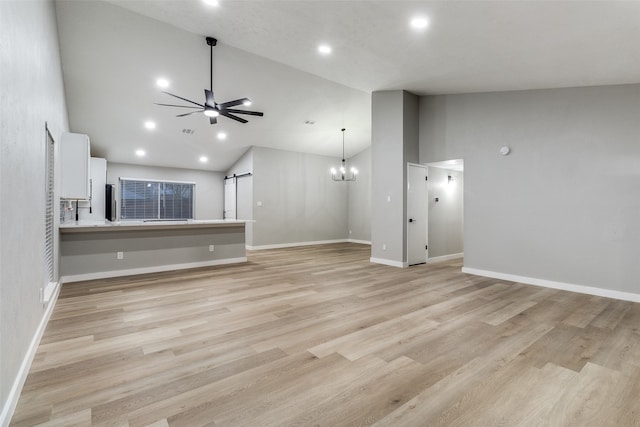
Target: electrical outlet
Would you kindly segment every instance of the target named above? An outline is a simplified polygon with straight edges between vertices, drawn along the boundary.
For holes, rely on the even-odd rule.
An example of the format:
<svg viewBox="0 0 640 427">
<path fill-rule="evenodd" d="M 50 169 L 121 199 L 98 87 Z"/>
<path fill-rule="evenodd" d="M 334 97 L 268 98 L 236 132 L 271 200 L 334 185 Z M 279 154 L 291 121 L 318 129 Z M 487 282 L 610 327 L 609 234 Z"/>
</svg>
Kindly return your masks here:
<svg viewBox="0 0 640 427">
<path fill-rule="evenodd" d="M 349 230 L 349 235 L 353 234 L 352 233 L 352 230 Z"/>
<path fill-rule="evenodd" d="M 116 257 L 119 261 L 120 260 L 124 259 L 124 252 L 117 252 Z"/>
<path fill-rule="evenodd" d="M 214 252 L 214 245 L 209 245 L 209 252 Z"/>
<path fill-rule="evenodd" d="M 385 251 L 386 251 L 387 247 L 386 249 L 386 244 L 383 244 L 382 246 L 382 250 Z"/>
</svg>

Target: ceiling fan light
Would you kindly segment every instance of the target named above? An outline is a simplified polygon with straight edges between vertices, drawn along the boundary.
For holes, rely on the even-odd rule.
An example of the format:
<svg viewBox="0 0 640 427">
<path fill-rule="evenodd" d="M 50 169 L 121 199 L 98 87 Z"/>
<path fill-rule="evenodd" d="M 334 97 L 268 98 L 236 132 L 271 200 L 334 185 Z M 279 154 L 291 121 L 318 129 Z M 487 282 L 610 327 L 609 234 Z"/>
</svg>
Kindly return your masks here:
<svg viewBox="0 0 640 427">
<path fill-rule="evenodd" d="M 249 99 L 247 99 L 243 101 L 243 105 L 246 106 L 250 106 L 252 105 L 252 101 Z"/>
<path fill-rule="evenodd" d="M 209 117 L 217 117 L 219 116 L 219 112 L 213 108 L 207 106 L 204 111 L 204 114 Z"/>
</svg>

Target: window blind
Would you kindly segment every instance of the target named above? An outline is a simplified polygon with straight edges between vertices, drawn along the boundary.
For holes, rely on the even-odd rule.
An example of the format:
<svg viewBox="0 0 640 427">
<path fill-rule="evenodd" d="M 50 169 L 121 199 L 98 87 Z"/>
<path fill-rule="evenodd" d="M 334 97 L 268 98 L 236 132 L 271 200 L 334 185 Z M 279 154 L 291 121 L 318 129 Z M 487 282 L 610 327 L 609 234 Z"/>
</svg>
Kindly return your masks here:
<svg viewBox="0 0 640 427">
<path fill-rule="evenodd" d="M 54 141 L 48 129 L 46 129 L 45 170 L 45 233 L 44 260 L 47 284 L 54 281 L 54 190 L 55 186 L 54 173 L 54 166 L 55 162 L 54 151 Z"/>
<path fill-rule="evenodd" d="M 172 220 L 180 220 L 193 219 L 195 183 L 164 181 L 141 180 L 125 178 L 120 178 L 120 220 L 159 220 L 163 219 Z"/>
</svg>

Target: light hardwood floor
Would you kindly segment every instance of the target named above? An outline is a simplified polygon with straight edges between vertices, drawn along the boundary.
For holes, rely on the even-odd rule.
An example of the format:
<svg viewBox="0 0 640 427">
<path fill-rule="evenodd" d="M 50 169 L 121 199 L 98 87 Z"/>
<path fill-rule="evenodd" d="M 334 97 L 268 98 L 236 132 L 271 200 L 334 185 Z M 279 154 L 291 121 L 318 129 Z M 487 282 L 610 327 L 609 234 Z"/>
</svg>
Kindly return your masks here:
<svg viewBox="0 0 640 427">
<path fill-rule="evenodd" d="M 64 286 L 36 356 L 12 421 L 13 425 L 216 426 L 516 426 L 640 426 L 640 304 L 554 290 L 462 274 L 460 260 L 401 269 L 369 263 L 370 247 L 354 243 L 251 252 L 247 264 L 69 284 Z"/>
</svg>

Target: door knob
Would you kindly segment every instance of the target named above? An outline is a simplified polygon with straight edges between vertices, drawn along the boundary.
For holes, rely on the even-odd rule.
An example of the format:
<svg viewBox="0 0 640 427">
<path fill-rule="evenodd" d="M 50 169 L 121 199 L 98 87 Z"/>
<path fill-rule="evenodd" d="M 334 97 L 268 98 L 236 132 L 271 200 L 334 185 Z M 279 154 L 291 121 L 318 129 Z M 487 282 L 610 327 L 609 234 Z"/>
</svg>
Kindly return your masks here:
<svg viewBox="0 0 640 427">
<path fill-rule="evenodd" d="M 410 218 L 409 221 L 411 223 L 415 221 L 414 219 Z"/>
</svg>

